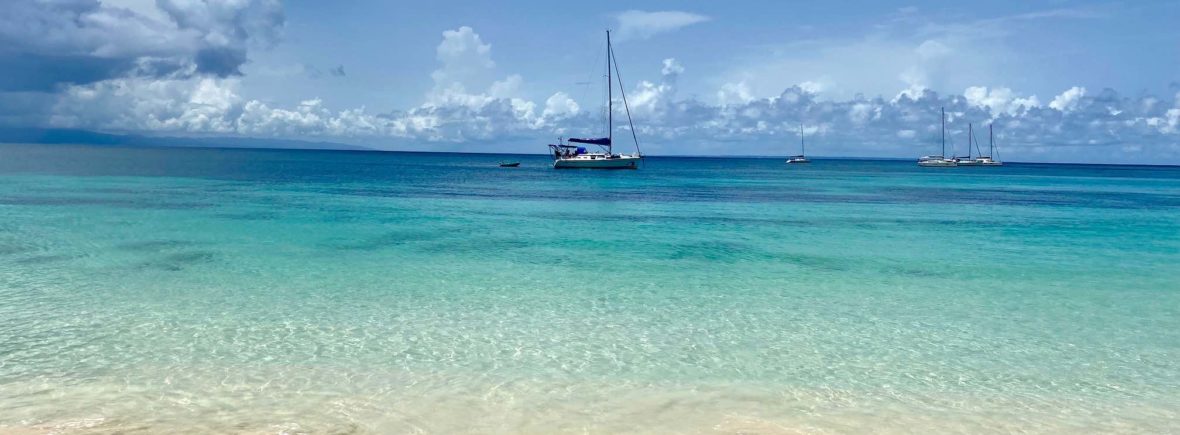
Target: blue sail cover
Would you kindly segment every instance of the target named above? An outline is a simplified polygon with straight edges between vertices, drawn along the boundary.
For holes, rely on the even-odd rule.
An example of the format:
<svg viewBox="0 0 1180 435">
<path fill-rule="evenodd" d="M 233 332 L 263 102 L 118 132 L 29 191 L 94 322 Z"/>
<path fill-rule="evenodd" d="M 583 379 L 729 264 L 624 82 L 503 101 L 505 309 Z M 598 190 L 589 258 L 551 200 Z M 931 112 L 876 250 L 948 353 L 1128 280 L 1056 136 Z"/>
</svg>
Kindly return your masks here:
<svg viewBox="0 0 1180 435">
<path fill-rule="evenodd" d="M 611 145 L 611 138 L 591 138 L 587 139 L 577 138 L 570 138 L 567 142 L 590 144 L 607 146 Z"/>
</svg>

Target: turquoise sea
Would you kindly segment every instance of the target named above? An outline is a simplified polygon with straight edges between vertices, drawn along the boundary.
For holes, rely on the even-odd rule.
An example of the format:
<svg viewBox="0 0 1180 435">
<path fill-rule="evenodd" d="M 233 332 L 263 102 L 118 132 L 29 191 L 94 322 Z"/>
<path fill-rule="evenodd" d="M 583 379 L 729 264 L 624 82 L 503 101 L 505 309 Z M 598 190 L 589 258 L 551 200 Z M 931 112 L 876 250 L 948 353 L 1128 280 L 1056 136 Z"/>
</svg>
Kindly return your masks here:
<svg viewBox="0 0 1180 435">
<path fill-rule="evenodd" d="M 817 160 L 809 166 L 786 166 L 781 159 L 649 158 L 641 171 L 552 171 L 545 156 L 0 145 L 0 434 L 324 433 L 750 433 L 807 434 L 880 433 L 1175 433 L 1180 430 L 1180 168 L 1017 164 L 996 168 L 919 168 L 911 161 Z M 503 159 L 521 159 L 521 168 L 497 168 Z"/>
</svg>

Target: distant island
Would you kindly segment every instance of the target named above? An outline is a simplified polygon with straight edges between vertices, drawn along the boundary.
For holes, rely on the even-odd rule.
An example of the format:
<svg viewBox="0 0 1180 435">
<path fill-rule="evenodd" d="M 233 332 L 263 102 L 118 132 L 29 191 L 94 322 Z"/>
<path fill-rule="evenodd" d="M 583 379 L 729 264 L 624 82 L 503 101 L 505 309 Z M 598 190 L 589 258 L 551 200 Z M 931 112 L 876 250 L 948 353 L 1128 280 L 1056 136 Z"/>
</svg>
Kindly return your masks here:
<svg viewBox="0 0 1180 435">
<path fill-rule="evenodd" d="M 309 141 L 285 139 L 272 139 L 241 137 L 195 137 L 173 136 L 151 136 L 131 134 L 112 134 L 80 129 L 6 128 L 0 128 L 0 143 L 55 144 L 66 144 L 112 146 L 152 146 L 214 148 L 248 148 L 285 149 L 374 151 L 374 148 L 326 141 Z"/>
</svg>

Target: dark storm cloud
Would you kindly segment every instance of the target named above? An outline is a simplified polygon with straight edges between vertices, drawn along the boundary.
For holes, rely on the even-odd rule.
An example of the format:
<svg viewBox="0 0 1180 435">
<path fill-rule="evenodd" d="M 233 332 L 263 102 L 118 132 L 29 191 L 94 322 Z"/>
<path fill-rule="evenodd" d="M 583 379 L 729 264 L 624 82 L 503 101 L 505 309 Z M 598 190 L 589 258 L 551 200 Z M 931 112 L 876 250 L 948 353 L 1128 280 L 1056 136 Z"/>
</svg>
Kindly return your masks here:
<svg viewBox="0 0 1180 435">
<path fill-rule="evenodd" d="M 242 75 L 240 68 L 246 61 L 246 51 L 243 49 L 238 49 L 226 47 L 216 47 L 203 49 L 198 51 L 194 59 L 197 73 L 202 74 L 214 75 L 219 77 L 236 76 Z"/>
<path fill-rule="evenodd" d="M 104 4 L 96 0 L 10 0 L 0 3 L 0 66 L 4 72 L 0 77 L 0 91 L 28 91 L 47 92 L 68 84 L 87 84 L 108 79 L 131 76 L 172 77 L 195 74 L 222 77 L 241 75 L 241 68 L 248 60 L 247 51 L 250 46 L 269 46 L 277 41 L 285 20 L 278 0 L 255 0 L 240 2 L 192 2 L 173 0 L 158 0 L 156 13 L 144 13 Z"/>
<path fill-rule="evenodd" d="M 78 54 L 46 55 L 31 53 L 0 53 L 0 91 L 22 91 L 51 92 L 60 84 L 87 84 L 125 74 L 134 67 L 133 59 L 119 58 L 104 58 Z"/>
</svg>

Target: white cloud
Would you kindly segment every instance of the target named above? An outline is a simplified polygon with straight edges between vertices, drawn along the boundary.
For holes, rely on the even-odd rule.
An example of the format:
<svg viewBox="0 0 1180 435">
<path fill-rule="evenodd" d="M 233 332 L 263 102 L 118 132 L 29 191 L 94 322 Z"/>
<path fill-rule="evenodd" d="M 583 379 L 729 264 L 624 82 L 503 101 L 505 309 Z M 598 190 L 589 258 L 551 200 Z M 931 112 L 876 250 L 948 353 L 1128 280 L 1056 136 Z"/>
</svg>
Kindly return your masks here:
<svg viewBox="0 0 1180 435">
<path fill-rule="evenodd" d="M 492 98 L 512 98 L 519 93 L 523 80 L 521 76 L 516 74 L 512 74 L 502 80 L 498 80 L 491 85 L 488 90 L 488 95 Z"/>
<path fill-rule="evenodd" d="M 815 154 L 910 157 L 933 151 L 937 145 L 940 106 L 950 113 L 949 143 L 961 145 L 966 122 L 995 123 L 1002 152 L 1006 158 L 1050 158 L 1066 146 L 1072 159 L 1104 155 L 1131 143 L 1135 153 L 1180 161 L 1180 100 L 1169 107 L 1169 99 L 1154 96 L 1124 97 L 1111 90 L 1092 93 L 1075 87 L 1056 97 L 1049 105 L 1006 87 L 966 86 L 961 94 L 939 95 L 917 79 L 897 85 L 884 95 L 900 95 L 892 100 L 881 97 L 818 97 L 822 82 L 803 81 L 763 97 L 744 79 L 716 85 L 716 100 L 679 96 L 678 83 L 690 74 L 678 60 L 671 58 L 636 67 L 661 77 L 656 81 L 640 81 L 626 92 L 639 136 L 650 153 L 776 153 L 781 139 L 795 135 L 803 122 Z M 580 135 L 601 124 L 596 111 L 586 111 L 564 91 L 535 102 L 522 96 L 526 78 L 515 74 L 497 74 L 490 47 L 472 28 L 463 27 L 443 33 L 436 54 L 439 66 L 430 76 L 435 82 L 419 107 L 377 113 L 364 108 L 333 108 L 331 99 L 308 94 L 301 103 L 284 105 L 243 97 L 240 78 L 197 74 L 195 63 L 164 77 L 140 74 L 64 86 L 45 125 L 119 131 L 330 139 L 432 149 L 485 149 L 492 142 L 538 143 L 559 134 Z M 618 122 L 616 134 L 625 134 L 630 125 Z M 916 48 L 912 46 L 904 50 L 917 57 Z"/>
<path fill-rule="evenodd" d="M 674 77 L 684 72 L 684 67 L 675 59 L 673 58 L 663 59 L 663 67 L 661 70 L 661 75 L 668 77 Z"/>
<path fill-rule="evenodd" d="M 1010 89 L 1005 87 L 989 88 L 985 86 L 973 86 L 966 89 L 963 94 L 969 104 L 978 107 L 987 107 L 992 113 L 1015 115 L 1036 107 L 1040 107 L 1039 99 L 1035 96 L 1023 97 L 1018 96 Z"/>
<path fill-rule="evenodd" d="M 849 115 L 849 119 L 855 124 L 862 125 L 870 121 L 879 120 L 881 115 L 881 107 L 867 102 L 858 102 L 853 103 L 848 113 Z"/>
<path fill-rule="evenodd" d="M 874 25 L 863 26 L 864 32 L 820 38 L 798 38 L 777 44 L 751 46 L 747 49 L 737 46 L 728 70 L 718 74 L 712 86 L 744 81 L 754 95 L 767 98 L 792 85 L 810 81 L 824 84 L 823 97 L 850 99 L 858 94 L 909 97 L 920 95 L 925 88 L 940 91 L 959 90 L 982 83 L 1044 83 L 1045 79 L 1028 74 L 1030 66 L 1044 62 L 1022 46 L 1024 30 L 1050 21 L 1086 19 L 1094 15 L 1070 10 L 1062 10 L 961 21 L 950 19 L 933 10 L 905 9 Z M 904 94 L 898 95 L 898 88 L 905 89 Z"/>
<path fill-rule="evenodd" d="M 1064 112 L 1069 112 L 1077 109 L 1079 104 L 1086 93 L 1086 89 L 1083 87 L 1079 87 L 1075 86 L 1065 91 L 1061 94 L 1057 96 L 1049 103 L 1049 107 Z"/>
<path fill-rule="evenodd" d="M 717 92 L 717 100 L 719 105 L 723 106 L 742 105 L 747 104 L 755 99 L 747 84 L 744 81 L 736 83 L 725 83 Z"/>
<path fill-rule="evenodd" d="M 578 104 L 564 92 L 557 92 L 551 96 L 546 100 L 545 107 L 542 116 L 546 118 L 565 118 L 570 116 L 577 115 L 580 109 Z"/>
<path fill-rule="evenodd" d="M 679 75 L 685 71 L 684 67 L 674 58 L 667 58 L 662 61 L 661 78 L 657 84 L 647 81 L 640 81 L 628 95 L 628 102 L 633 114 L 644 116 L 662 116 L 668 109 L 668 105 L 675 101 L 677 90 L 677 83 Z M 620 103 L 616 100 L 616 106 Z"/>
<path fill-rule="evenodd" d="M 893 101 L 883 99 L 823 100 L 797 85 L 771 98 L 752 97 L 740 82 L 722 87 L 716 104 L 677 98 L 671 80 L 684 72 L 674 61 L 650 66 L 666 74 L 660 83 L 641 82 L 629 93 L 637 130 L 649 153 L 726 153 L 725 144 L 744 144 L 741 153 L 774 153 L 778 139 L 796 134 L 800 121 L 806 124 L 816 154 L 906 157 L 934 151 L 938 141 L 938 109 L 945 106 L 948 113 L 948 142 L 953 146 L 964 144 L 965 123 L 995 123 L 1003 156 L 1009 159 L 1051 159 L 1063 147 L 1070 147 L 1069 156 L 1078 159 L 1110 153 L 1108 147 L 1136 144 L 1139 154 L 1180 160 L 1180 149 L 1166 148 L 1180 137 L 1180 108 L 1150 103 L 1155 97 L 1126 98 L 1108 90 L 1092 95 L 1076 91 L 1068 111 L 1022 102 L 1031 99 L 1004 88 L 969 87 L 963 94 L 942 96 L 930 91 Z M 540 105 L 518 97 L 492 97 L 492 93 L 511 93 L 520 79 L 511 75 L 487 92 L 470 96 L 472 100 L 449 100 L 442 104 L 430 103 L 404 111 L 376 114 L 361 108 L 332 111 L 324 100 L 312 98 L 288 108 L 240 97 L 238 78 L 192 78 L 162 81 L 143 78 L 120 79 L 70 87 L 61 97 L 51 125 L 112 130 L 226 134 L 268 137 L 382 139 L 382 143 L 452 143 L 447 147 L 483 147 L 490 141 L 518 138 L 538 139 L 566 133 L 579 134 L 600 124 L 565 93 L 554 93 Z"/>
<path fill-rule="evenodd" d="M 797 85 L 806 92 L 814 94 L 818 94 L 828 87 L 825 83 L 812 81 L 803 81 Z"/>
<path fill-rule="evenodd" d="M 101 4 L 115 8 L 120 8 L 125 9 L 159 22 L 167 22 L 170 18 L 157 5 L 155 0 L 100 0 Z"/>
<path fill-rule="evenodd" d="M 435 50 L 435 57 L 439 62 L 439 68 L 430 74 L 435 83 L 429 98 L 433 100 L 445 100 L 453 94 L 465 94 L 468 86 L 483 87 L 490 83 L 492 75 L 492 68 L 496 67 L 496 62 L 492 61 L 492 46 L 485 43 L 471 27 L 464 26 L 450 31 L 442 32 L 442 41 Z"/>
<path fill-rule="evenodd" d="M 631 39 L 645 39 L 661 33 L 670 32 L 690 25 L 704 22 L 711 19 L 707 16 L 681 11 L 652 11 L 630 10 L 615 15 L 618 24 L 617 35 L 620 40 Z"/>
<path fill-rule="evenodd" d="M 925 40 L 914 50 L 918 55 L 924 59 L 933 59 L 947 56 L 952 54 L 953 50 L 943 43 L 936 40 Z"/>
</svg>

